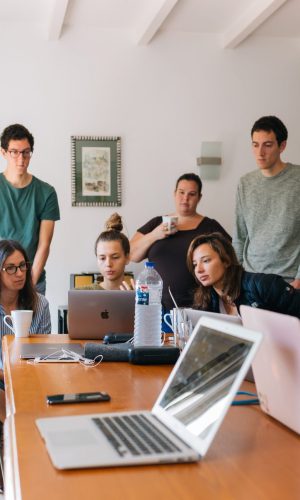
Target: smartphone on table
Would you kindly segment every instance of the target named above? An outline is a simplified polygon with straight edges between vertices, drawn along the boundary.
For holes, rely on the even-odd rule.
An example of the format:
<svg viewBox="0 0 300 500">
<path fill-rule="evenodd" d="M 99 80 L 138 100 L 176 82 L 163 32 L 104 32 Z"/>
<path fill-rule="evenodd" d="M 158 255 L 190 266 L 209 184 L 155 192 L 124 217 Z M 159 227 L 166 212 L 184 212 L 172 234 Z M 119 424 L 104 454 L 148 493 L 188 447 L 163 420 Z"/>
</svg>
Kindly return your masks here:
<svg viewBox="0 0 300 500">
<path fill-rule="evenodd" d="M 49 395 L 46 397 L 47 403 L 51 405 L 56 404 L 77 403 L 96 402 L 101 402 L 110 401 L 110 395 L 104 392 L 90 392 L 88 393 L 83 393 L 65 394 Z"/>
</svg>

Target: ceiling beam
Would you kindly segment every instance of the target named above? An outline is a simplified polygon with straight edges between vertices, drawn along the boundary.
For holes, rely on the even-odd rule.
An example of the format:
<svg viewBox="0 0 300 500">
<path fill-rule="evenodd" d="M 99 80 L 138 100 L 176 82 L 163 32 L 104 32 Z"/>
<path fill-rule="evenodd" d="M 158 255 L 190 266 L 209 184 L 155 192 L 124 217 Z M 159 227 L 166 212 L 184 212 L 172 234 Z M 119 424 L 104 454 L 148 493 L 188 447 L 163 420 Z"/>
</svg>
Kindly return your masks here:
<svg viewBox="0 0 300 500">
<path fill-rule="evenodd" d="M 179 0 L 151 0 L 150 4 L 151 8 L 151 11 L 149 10 L 148 14 L 144 20 L 143 24 L 140 28 L 137 38 L 137 45 L 147 45 L 151 41 L 158 31 L 167 17 L 173 9 L 176 4 Z"/>
<path fill-rule="evenodd" d="M 47 35 L 48 40 L 58 40 L 61 35 L 65 17 L 67 9 L 69 2 L 69 0 L 53 0 L 53 4 L 52 13 L 50 17 L 48 28 L 48 37 Z"/>
<path fill-rule="evenodd" d="M 228 48 L 232 49 L 235 48 L 251 34 L 279 8 L 288 0 L 259 0 L 245 12 L 244 15 L 234 22 L 228 30 L 223 35 L 223 48 Z"/>
</svg>

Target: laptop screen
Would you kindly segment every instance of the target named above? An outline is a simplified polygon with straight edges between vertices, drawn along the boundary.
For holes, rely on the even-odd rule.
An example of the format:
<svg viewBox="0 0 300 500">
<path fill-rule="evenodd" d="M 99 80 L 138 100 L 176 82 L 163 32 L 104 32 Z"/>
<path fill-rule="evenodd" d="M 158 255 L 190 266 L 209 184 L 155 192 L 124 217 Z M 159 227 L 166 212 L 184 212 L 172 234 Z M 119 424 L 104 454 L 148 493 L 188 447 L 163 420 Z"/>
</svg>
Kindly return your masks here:
<svg viewBox="0 0 300 500">
<path fill-rule="evenodd" d="M 179 421 L 186 429 L 188 433 L 198 437 L 202 440 L 206 439 L 212 428 L 223 416 L 235 393 L 232 395 L 232 388 L 239 372 L 253 345 L 251 340 L 215 329 L 201 324 L 191 342 L 187 345 L 181 362 L 165 392 L 158 403 L 163 413 L 167 413 L 172 418 Z M 242 327 L 234 326 L 234 327 L 242 331 Z"/>
</svg>

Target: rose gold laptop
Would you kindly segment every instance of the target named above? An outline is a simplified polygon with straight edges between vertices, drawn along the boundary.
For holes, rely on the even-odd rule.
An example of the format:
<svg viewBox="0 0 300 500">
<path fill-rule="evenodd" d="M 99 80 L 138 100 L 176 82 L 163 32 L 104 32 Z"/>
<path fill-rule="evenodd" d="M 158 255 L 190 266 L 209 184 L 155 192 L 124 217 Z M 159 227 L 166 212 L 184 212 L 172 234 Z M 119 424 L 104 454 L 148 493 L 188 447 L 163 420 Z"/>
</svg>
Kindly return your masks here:
<svg viewBox="0 0 300 500">
<path fill-rule="evenodd" d="M 241 305 L 241 314 L 244 327 L 262 332 L 265 337 L 252 363 L 252 367 L 260 404 L 263 411 L 298 433 L 300 433 L 300 399 L 299 395 L 300 375 L 300 322 L 298 318 L 269 311 Z"/>
</svg>

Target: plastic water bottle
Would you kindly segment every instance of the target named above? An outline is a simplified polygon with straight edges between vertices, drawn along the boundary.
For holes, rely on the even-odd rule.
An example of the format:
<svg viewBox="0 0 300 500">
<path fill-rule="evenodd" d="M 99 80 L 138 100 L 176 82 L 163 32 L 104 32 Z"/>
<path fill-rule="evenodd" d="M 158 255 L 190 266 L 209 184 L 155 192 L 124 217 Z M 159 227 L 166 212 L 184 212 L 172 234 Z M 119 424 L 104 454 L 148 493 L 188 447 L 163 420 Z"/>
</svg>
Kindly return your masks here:
<svg viewBox="0 0 300 500">
<path fill-rule="evenodd" d="M 135 310 L 134 333 L 134 346 L 161 346 L 161 324 L 162 308 L 161 303 L 163 283 L 159 274 L 154 268 L 154 264 L 151 262 L 146 262 L 145 267 L 138 276 L 136 280 Z"/>
</svg>

